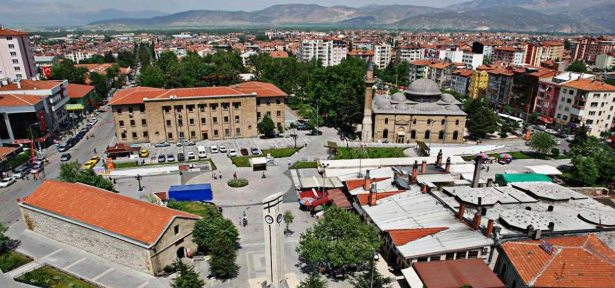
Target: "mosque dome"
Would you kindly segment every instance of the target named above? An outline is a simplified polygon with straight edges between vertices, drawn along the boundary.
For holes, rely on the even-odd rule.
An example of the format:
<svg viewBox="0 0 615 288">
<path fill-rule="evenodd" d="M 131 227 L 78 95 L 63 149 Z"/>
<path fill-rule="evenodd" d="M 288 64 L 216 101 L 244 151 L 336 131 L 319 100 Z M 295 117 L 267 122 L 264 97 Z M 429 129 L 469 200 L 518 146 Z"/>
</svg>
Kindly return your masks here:
<svg viewBox="0 0 615 288">
<path fill-rule="evenodd" d="M 418 111 L 427 112 L 434 112 L 442 110 L 440 109 L 442 108 L 438 105 L 433 103 L 421 103 L 414 105 L 413 108 Z"/>
<path fill-rule="evenodd" d="M 410 106 L 408 104 L 404 103 L 400 103 L 395 106 L 396 111 L 397 110 L 403 111 L 407 111 L 410 110 Z"/>
<path fill-rule="evenodd" d="M 456 100 L 454 96 L 450 94 L 446 93 L 442 94 L 441 95 L 441 101 L 445 102 L 446 103 L 452 103 L 456 102 Z"/>
<path fill-rule="evenodd" d="M 375 97 L 375 99 L 374 104 L 375 108 L 382 109 L 392 109 L 392 106 L 389 100 L 383 95 L 379 95 Z"/>
<path fill-rule="evenodd" d="M 414 81 L 410 84 L 408 88 L 408 92 L 412 95 L 423 96 L 436 96 L 441 94 L 440 88 L 436 82 L 429 79 L 423 78 Z"/>
<path fill-rule="evenodd" d="M 459 111 L 461 110 L 457 105 L 451 104 L 452 105 L 448 105 L 444 108 L 448 111 Z"/>
<path fill-rule="evenodd" d="M 403 102 L 407 101 L 407 100 L 406 96 L 402 93 L 401 92 L 397 92 L 391 96 L 391 100 L 395 102 Z"/>
</svg>

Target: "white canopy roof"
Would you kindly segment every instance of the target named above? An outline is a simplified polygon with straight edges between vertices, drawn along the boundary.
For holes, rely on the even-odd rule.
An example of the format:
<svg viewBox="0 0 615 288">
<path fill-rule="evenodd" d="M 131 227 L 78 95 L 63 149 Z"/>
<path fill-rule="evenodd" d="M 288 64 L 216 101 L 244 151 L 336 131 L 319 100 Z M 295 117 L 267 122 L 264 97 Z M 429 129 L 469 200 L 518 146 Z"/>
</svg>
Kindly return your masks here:
<svg viewBox="0 0 615 288">
<path fill-rule="evenodd" d="M 554 167 L 549 165 L 538 165 L 536 166 L 525 166 L 524 169 L 525 169 L 532 172 L 532 173 L 548 175 L 560 175 L 563 173 Z"/>
</svg>

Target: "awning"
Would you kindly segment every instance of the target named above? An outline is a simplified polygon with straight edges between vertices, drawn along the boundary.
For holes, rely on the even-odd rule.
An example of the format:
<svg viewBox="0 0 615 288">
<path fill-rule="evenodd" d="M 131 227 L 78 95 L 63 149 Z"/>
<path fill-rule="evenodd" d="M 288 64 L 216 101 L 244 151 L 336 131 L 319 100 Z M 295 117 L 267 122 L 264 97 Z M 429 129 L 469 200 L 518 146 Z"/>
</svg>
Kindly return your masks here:
<svg viewBox="0 0 615 288">
<path fill-rule="evenodd" d="M 535 166 L 527 166 L 523 168 L 532 172 L 532 173 L 550 175 L 562 175 L 562 172 L 556 168 L 552 166 L 548 165 L 539 165 Z"/>
<path fill-rule="evenodd" d="M 543 116 L 539 117 L 539 120 L 546 123 L 550 124 L 553 123 L 553 119 L 550 117 L 541 117 Z"/>
<path fill-rule="evenodd" d="M 328 203 L 330 201 L 328 197 L 326 195 L 325 197 L 318 199 L 317 200 L 313 202 L 311 206 L 316 207 L 320 205 L 322 205 Z"/>
<path fill-rule="evenodd" d="M 70 111 L 79 110 L 83 110 L 84 108 L 85 107 L 81 104 L 66 104 L 66 110 Z"/>
<path fill-rule="evenodd" d="M 201 130 L 201 133 L 208 133 L 208 130 Z"/>
</svg>

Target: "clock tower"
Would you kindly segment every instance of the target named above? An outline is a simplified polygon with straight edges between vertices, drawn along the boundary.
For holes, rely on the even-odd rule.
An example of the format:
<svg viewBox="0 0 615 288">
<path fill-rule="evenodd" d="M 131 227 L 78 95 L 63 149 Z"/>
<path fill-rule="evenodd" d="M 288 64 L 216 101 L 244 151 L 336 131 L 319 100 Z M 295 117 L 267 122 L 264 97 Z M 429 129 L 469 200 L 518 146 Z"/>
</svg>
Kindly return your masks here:
<svg viewBox="0 0 615 288">
<path fill-rule="evenodd" d="M 262 203 L 263 208 L 265 243 L 266 248 L 265 253 L 266 263 L 266 278 L 268 287 L 281 287 L 280 283 L 285 280 L 284 257 L 283 228 L 283 218 L 281 208 L 283 197 L 283 193 L 276 193 L 264 199 Z"/>
</svg>

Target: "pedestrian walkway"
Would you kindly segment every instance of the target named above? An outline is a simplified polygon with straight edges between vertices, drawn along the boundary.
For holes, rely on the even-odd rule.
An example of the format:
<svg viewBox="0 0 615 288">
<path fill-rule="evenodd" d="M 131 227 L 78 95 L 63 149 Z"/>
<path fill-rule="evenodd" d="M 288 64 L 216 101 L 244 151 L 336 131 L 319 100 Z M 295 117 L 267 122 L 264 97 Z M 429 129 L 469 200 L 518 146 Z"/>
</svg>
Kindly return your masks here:
<svg viewBox="0 0 615 288">
<path fill-rule="evenodd" d="M 12 278 L 16 278 L 30 271 L 34 270 L 43 266 L 43 264 L 38 261 L 33 261 L 29 263 L 11 271 L 10 271 L 4 275 L 6 275 Z"/>
</svg>

